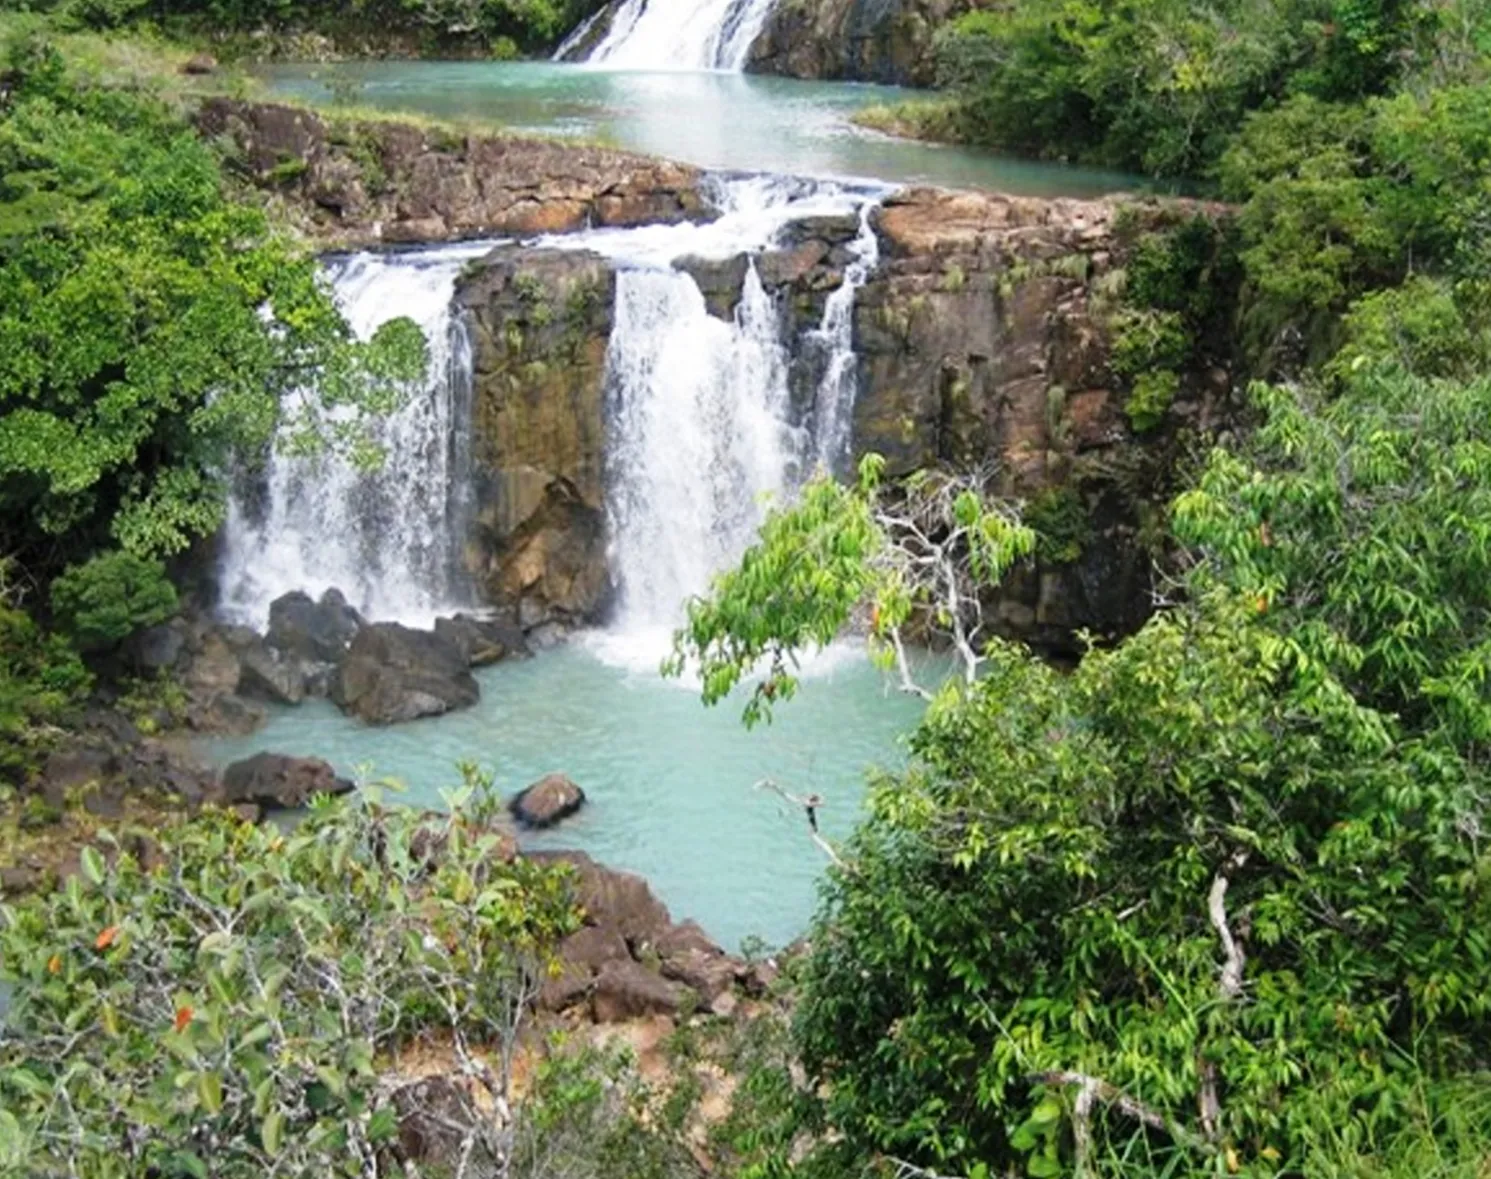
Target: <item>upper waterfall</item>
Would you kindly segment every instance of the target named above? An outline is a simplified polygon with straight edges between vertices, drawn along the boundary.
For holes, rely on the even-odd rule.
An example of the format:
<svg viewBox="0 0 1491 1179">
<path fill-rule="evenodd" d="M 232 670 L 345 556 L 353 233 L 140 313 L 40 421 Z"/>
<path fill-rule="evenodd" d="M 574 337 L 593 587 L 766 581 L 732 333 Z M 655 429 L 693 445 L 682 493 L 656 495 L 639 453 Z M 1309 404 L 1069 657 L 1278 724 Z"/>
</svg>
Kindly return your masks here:
<svg viewBox="0 0 1491 1179">
<path fill-rule="evenodd" d="M 586 57 L 588 62 L 626 69 L 741 71 L 775 0 L 612 0 L 609 29 Z M 596 20 L 605 18 L 602 13 L 581 25 L 555 53 L 556 60 L 569 60 L 592 31 Z"/>
</svg>

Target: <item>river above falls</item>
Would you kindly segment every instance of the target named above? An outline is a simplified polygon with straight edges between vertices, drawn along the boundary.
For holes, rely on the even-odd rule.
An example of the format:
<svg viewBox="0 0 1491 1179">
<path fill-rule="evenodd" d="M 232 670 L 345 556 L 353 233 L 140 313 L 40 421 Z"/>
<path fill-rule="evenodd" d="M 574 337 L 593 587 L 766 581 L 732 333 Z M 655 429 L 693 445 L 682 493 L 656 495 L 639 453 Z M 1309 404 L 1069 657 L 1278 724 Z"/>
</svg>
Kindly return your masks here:
<svg viewBox="0 0 1491 1179">
<path fill-rule="evenodd" d="M 855 126 L 849 119 L 856 110 L 917 96 L 917 91 L 863 84 L 813 82 L 726 72 L 634 71 L 547 62 L 366 61 L 325 64 L 272 63 L 258 71 L 272 92 L 316 103 L 340 102 L 452 120 L 480 120 L 519 132 L 597 142 L 714 169 L 877 180 L 898 184 L 921 183 L 1043 197 L 1090 197 L 1144 188 L 1145 181 L 1125 174 L 1013 159 L 978 150 L 899 139 Z"/>
<path fill-rule="evenodd" d="M 324 699 L 274 711 L 266 726 L 250 736 L 206 741 L 204 750 L 214 761 L 227 762 L 263 750 L 326 758 L 342 773 L 365 780 L 396 779 L 407 788 L 399 799 L 412 805 L 441 807 L 440 790 L 460 784 L 457 763 L 470 760 L 491 774 L 504 798 L 550 771 L 564 772 L 586 789 L 589 804 L 553 831 L 523 835 L 524 847 L 583 848 L 603 863 L 643 874 L 679 921 L 690 916 L 731 949 L 754 935 L 779 946 L 805 932 L 825 859 L 811 841 L 803 814 L 755 785 L 770 777 L 794 793 L 816 792 L 825 799 L 820 822 L 829 838 L 844 838 L 861 815 L 867 769 L 904 764 L 901 738 L 920 716 L 921 702 L 894 692 L 858 648 L 837 648 L 811 662 L 799 697 L 778 709 L 774 723 L 745 731 L 737 698 L 707 710 L 691 686 L 659 677 L 654 658 L 640 658 L 631 642 L 596 633 L 520 661 L 479 670 L 482 699 L 468 710 L 386 728 L 371 728 L 344 716 Z"/>
</svg>

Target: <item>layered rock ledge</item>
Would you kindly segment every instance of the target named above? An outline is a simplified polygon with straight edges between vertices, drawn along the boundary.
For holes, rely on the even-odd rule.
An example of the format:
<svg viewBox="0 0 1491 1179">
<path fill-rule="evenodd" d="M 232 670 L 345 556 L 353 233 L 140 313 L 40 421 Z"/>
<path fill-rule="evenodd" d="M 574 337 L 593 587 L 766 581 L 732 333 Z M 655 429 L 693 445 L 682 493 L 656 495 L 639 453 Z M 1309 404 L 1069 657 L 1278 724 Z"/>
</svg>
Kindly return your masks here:
<svg viewBox="0 0 1491 1179">
<path fill-rule="evenodd" d="M 612 149 L 519 136 L 466 134 L 397 120 L 342 119 L 283 104 L 209 97 L 195 114 L 199 133 L 220 143 L 243 178 L 278 197 L 306 231 L 333 249 L 502 235 L 573 231 L 588 225 L 624 227 L 707 217 L 699 169 Z"/>
</svg>

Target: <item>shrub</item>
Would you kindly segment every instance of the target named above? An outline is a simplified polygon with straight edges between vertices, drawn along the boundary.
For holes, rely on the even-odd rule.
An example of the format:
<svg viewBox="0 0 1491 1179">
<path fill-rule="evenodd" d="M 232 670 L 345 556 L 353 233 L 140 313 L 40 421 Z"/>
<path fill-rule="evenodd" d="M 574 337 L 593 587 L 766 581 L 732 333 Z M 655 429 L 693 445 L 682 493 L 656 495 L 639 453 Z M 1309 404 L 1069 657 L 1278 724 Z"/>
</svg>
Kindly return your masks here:
<svg viewBox="0 0 1491 1179">
<path fill-rule="evenodd" d="M 564 871 L 502 857 L 499 837 L 456 811 L 447 817 L 423 816 L 364 797 L 314 804 L 310 817 L 291 832 L 246 824 L 225 813 L 210 813 L 158 836 L 165 866 L 148 870 L 122 851 L 110 863 L 91 847 L 82 854 L 82 873 L 59 890 L 0 908 L 0 976 L 14 988 L 0 1038 L 0 1175 L 48 1176 L 351 1177 L 388 1172 L 382 1159 L 399 1126 L 387 1081 L 388 1055 L 424 1031 L 449 1031 L 454 1065 L 487 1092 L 487 1114 L 473 1129 L 476 1161 L 511 1149 L 510 1128 L 490 1103 L 509 1100 L 508 1069 L 525 1006 L 542 976 L 552 943 L 575 926 Z"/>
<path fill-rule="evenodd" d="M 51 605 L 58 624 L 84 650 L 99 650 L 113 647 L 137 630 L 164 621 L 177 611 L 178 597 L 160 562 L 146 559 L 122 550 L 99 555 L 80 565 L 71 566 L 54 580 L 51 587 Z"/>
</svg>

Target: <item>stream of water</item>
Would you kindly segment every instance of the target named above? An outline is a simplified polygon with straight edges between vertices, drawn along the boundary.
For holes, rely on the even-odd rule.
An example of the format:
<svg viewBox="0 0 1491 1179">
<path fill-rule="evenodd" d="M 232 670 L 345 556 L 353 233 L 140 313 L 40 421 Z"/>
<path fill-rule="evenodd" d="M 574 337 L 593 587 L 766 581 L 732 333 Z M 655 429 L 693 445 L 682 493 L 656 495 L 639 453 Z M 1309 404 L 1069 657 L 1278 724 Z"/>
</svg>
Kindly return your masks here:
<svg viewBox="0 0 1491 1179">
<path fill-rule="evenodd" d="M 855 126 L 849 116 L 865 107 L 917 96 L 915 91 L 865 84 L 813 82 L 719 71 L 639 70 L 545 62 L 466 62 L 392 61 L 270 65 L 260 71 L 272 91 L 323 104 L 335 96 L 379 109 L 486 122 L 528 133 L 598 142 L 715 169 L 877 180 L 894 184 L 922 183 L 1035 196 L 1094 196 L 1146 187 L 1142 179 L 1125 174 L 1013 159 L 980 150 L 899 139 Z"/>
</svg>

